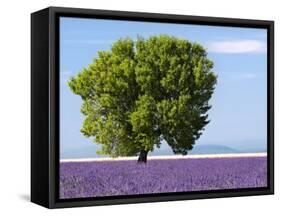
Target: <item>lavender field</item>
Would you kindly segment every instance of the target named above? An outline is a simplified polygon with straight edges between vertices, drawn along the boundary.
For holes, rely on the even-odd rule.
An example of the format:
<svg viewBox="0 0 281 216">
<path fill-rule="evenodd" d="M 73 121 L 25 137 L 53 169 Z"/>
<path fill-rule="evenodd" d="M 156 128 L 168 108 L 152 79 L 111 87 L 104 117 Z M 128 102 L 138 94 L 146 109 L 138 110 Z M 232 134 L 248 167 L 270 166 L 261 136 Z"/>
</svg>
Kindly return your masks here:
<svg viewBox="0 0 281 216">
<path fill-rule="evenodd" d="M 266 157 L 254 157 L 244 158 L 218 158 L 184 159 L 156 160 L 149 160 L 146 165 L 142 164 L 137 164 L 137 162 L 132 160 L 128 161 L 112 161 L 78 162 L 61 162 L 60 167 L 60 198 L 71 198 L 92 197 L 122 195 L 143 194 L 174 192 L 228 189 L 241 188 L 264 187 L 267 185 L 267 174 Z"/>
</svg>

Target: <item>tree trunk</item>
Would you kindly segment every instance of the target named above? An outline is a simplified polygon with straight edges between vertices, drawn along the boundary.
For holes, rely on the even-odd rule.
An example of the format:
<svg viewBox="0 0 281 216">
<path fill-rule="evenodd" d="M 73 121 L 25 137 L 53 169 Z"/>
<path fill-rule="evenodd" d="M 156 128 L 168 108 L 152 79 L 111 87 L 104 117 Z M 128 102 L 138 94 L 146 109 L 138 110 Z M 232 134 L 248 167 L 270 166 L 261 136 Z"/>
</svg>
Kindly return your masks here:
<svg viewBox="0 0 281 216">
<path fill-rule="evenodd" d="M 147 157 L 148 151 L 144 150 L 141 150 L 139 155 L 138 162 L 139 163 L 146 163 L 147 161 Z"/>
</svg>

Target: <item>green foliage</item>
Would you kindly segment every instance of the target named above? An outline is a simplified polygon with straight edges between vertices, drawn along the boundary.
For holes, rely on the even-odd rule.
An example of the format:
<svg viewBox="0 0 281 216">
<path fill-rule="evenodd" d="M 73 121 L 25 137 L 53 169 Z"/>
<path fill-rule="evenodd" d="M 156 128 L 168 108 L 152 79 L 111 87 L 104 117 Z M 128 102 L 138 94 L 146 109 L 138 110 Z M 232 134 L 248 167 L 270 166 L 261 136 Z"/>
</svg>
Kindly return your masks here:
<svg viewBox="0 0 281 216">
<path fill-rule="evenodd" d="M 141 150 L 153 151 L 155 147 L 160 147 L 161 140 L 165 139 L 175 153 L 187 154 L 201 134 L 208 122 L 206 113 L 211 107 L 208 102 L 213 93 L 217 78 L 212 71 L 213 62 L 208 59 L 205 49 L 199 44 L 165 35 L 151 37 L 147 39 L 139 38 L 134 42 L 131 38 L 121 39 L 114 43 L 111 49 L 107 51 L 100 51 L 98 55 L 88 67 L 83 69 L 76 77 L 72 77 L 68 84 L 74 93 L 80 95 L 83 100 L 81 112 L 86 116 L 81 131 L 85 136 L 94 137 L 94 141 L 102 145 L 100 154 L 107 154 L 113 156 L 129 156 L 138 154 Z"/>
</svg>

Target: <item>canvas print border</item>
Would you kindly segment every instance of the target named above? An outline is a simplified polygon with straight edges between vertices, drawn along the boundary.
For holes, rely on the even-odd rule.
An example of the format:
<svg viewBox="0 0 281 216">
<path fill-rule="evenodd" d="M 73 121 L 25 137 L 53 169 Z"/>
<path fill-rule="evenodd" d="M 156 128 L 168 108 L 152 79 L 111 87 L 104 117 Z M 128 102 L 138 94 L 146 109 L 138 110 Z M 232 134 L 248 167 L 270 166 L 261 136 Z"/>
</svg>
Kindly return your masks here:
<svg viewBox="0 0 281 216">
<path fill-rule="evenodd" d="M 49 87 L 49 129 L 48 127 L 50 141 L 49 144 L 49 158 L 47 162 L 49 169 L 49 176 L 48 207 L 53 208 L 93 205 L 103 205 L 129 203 L 152 202 L 178 200 L 210 198 L 272 194 L 274 192 L 273 187 L 274 179 L 273 175 L 274 151 L 273 147 L 274 125 L 273 121 L 274 116 L 273 103 L 273 62 L 274 49 L 273 33 L 274 23 L 270 21 L 250 20 L 238 19 L 218 18 L 163 14 L 141 13 L 132 12 L 112 11 L 83 9 L 63 8 L 52 7 L 47 9 L 47 15 L 50 23 L 49 28 L 49 36 L 48 40 L 49 46 L 49 63 L 50 71 L 48 79 Z M 268 187 L 262 188 L 251 188 L 239 189 L 189 192 L 154 194 L 131 195 L 127 196 L 102 197 L 63 199 L 59 199 L 59 102 L 60 104 L 59 94 L 59 24 L 58 26 L 59 17 L 74 17 L 95 18 L 119 20 L 129 20 L 153 22 L 192 24 L 219 26 L 248 27 L 259 28 L 266 28 L 268 37 L 267 46 L 268 47 L 267 58 L 267 143 Z"/>
</svg>

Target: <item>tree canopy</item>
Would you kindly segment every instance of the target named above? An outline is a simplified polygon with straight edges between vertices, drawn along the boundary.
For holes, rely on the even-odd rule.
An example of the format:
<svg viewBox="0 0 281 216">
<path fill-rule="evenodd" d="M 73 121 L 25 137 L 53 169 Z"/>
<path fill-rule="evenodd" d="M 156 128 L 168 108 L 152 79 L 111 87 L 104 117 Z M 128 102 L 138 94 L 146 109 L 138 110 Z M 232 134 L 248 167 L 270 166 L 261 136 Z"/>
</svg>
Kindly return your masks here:
<svg viewBox="0 0 281 216">
<path fill-rule="evenodd" d="M 161 141 L 165 140 L 175 153 L 185 155 L 191 149 L 209 121 L 207 111 L 211 108 L 209 101 L 214 91 L 217 78 L 212 70 L 213 62 L 207 57 L 207 53 L 203 46 L 197 43 L 193 43 L 187 40 L 165 35 L 156 35 L 146 39 L 139 37 L 135 41 L 129 38 L 120 39 L 114 43 L 110 50 L 99 51 L 98 55 L 88 67 L 84 68 L 68 82 L 69 86 L 74 93 L 81 96 L 83 103 L 81 110 L 85 117 L 81 131 L 86 137 L 93 137 L 94 141 L 102 146 L 98 153 L 113 156 L 131 156 L 144 153 L 146 158 L 147 152 L 152 151 L 161 145 Z"/>
</svg>

